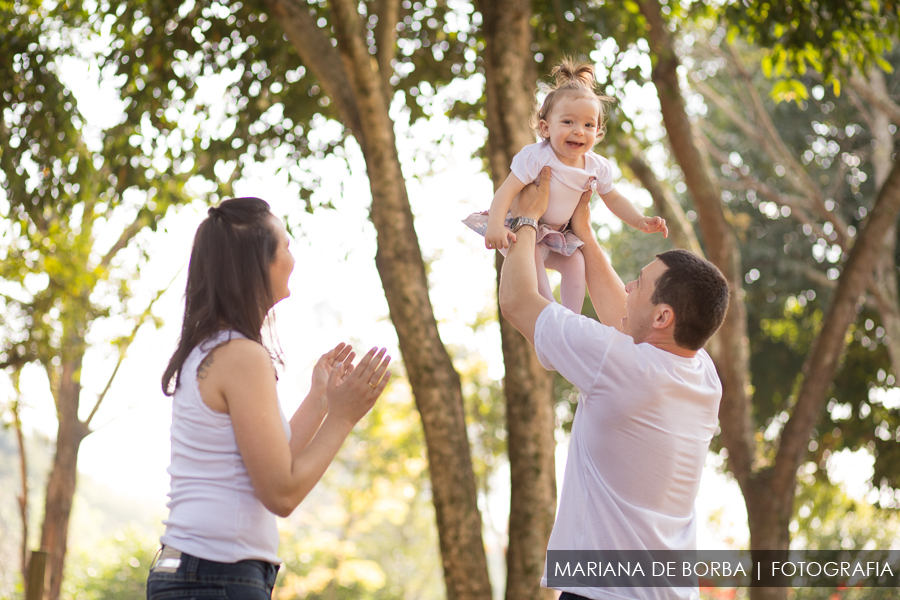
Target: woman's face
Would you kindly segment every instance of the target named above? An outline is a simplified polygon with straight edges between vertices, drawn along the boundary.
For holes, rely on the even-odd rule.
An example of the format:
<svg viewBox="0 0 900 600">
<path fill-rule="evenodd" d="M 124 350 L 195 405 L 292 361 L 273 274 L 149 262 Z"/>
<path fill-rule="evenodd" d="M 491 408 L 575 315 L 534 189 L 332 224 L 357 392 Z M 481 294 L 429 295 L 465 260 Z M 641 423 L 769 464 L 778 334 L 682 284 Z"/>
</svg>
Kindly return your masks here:
<svg viewBox="0 0 900 600">
<path fill-rule="evenodd" d="M 288 281 L 294 266 L 295 261 L 289 249 L 289 238 L 285 227 L 282 221 L 272 214 L 269 219 L 277 240 L 277 246 L 274 257 L 269 267 L 272 298 L 275 304 L 290 295 L 290 291 L 288 287 Z"/>
</svg>

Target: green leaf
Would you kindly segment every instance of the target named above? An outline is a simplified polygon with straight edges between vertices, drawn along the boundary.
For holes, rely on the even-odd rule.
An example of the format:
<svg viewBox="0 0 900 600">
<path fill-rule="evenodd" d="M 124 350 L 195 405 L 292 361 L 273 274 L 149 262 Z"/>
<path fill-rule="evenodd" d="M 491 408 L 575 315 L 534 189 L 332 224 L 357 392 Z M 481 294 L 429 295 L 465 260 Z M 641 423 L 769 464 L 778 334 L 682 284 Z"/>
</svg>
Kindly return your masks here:
<svg viewBox="0 0 900 600">
<path fill-rule="evenodd" d="M 763 58 L 761 62 L 761 67 L 766 78 L 771 78 L 772 74 L 773 64 L 773 60 L 771 55 L 767 54 Z"/>
<path fill-rule="evenodd" d="M 881 69 L 887 73 L 893 73 L 894 71 L 892 65 L 881 56 L 877 56 L 875 60 L 877 64 Z"/>
</svg>

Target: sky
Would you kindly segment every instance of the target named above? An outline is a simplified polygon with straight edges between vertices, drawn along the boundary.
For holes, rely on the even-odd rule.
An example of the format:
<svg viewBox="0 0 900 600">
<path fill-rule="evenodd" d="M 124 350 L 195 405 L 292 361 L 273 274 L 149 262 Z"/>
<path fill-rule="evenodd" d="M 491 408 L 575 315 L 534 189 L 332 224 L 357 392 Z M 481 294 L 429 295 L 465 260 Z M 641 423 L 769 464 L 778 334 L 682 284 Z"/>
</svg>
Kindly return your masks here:
<svg viewBox="0 0 900 600">
<path fill-rule="evenodd" d="M 399 358 L 397 342 L 374 263 L 375 230 L 368 218 L 369 189 L 362 159 L 357 151 L 351 155 L 350 170 L 336 158 L 320 165 L 324 187 L 320 193 L 333 199 L 337 210 L 317 210 L 312 216 L 304 212 L 296 190 L 269 165 L 258 165 L 234 187 L 236 195 L 255 195 L 268 200 L 275 215 L 286 215 L 295 233 L 291 248 L 297 262 L 290 284 L 291 296 L 275 307 L 276 327 L 287 365 L 279 380 L 279 394 L 285 413 L 290 416 L 307 392 L 311 368 L 319 356 L 340 341 L 351 342 L 360 353 L 377 344 Z M 444 344 L 478 350 L 495 380 L 503 375 L 498 325 L 472 328 L 483 313 L 496 305 L 493 257 L 478 237 L 459 222 L 469 213 L 489 207 L 493 186 L 473 154 L 483 143 L 485 132 L 479 125 L 455 125 L 441 115 L 413 126 L 399 121 L 397 136 L 423 256 L 430 264 L 431 297 Z M 142 326 L 93 423 L 95 431 L 82 443 L 78 470 L 122 495 L 154 504 L 163 518 L 168 483 L 170 400 L 161 393 L 160 378 L 178 339 L 187 261 L 194 232 L 206 214 L 200 202 L 170 212 L 151 241 L 151 256 L 134 288 L 143 299 L 169 286 L 153 310 L 165 323 L 159 328 Z M 710 454 L 697 502 L 700 547 L 712 549 L 747 545 L 746 517 L 741 496 L 735 482 L 717 473 L 721 459 Z M 122 111 L 114 87 L 97 83 L 97 70 L 73 60 L 65 64 L 65 79 L 72 87 L 86 121 L 98 129 L 115 123 Z M 36 366 L 22 372 L 25 429 L 54 437 L 56 424 L 46 378 Z M 114 355 L 105 343 L 109 333 L 101 324 L 89 334 L 97 344 L 87 355 L 83 370 L 83 418 L 105 385 L 114 367 Z M 855 496 L 865 495 L 864 480 L 871 470 L 864 457 L 835 458 L 835 471 Z M 500 469 L 490 512 L 499 523 L 505 523 L 508 506 L 508 471 Z M 659 114 L 655 98 L 637 87 L 624 105 L 646 117 Z M 626 184 L 616 184 L 629 198 L 648 206 L 648 196 Z M 432 141 L 448 133 L 450 138 L 433 161 Z M 205 93 L 221 97 L 221 82 L 209 81 Z M 557 472 L 564 470 L 565 445 L 561 443 L 557 453 Z M 0 379 L 0 398 L 9 394 L 8 382 Z M 609 218 L 595 210 L 597 220 Z"/>
</svg>

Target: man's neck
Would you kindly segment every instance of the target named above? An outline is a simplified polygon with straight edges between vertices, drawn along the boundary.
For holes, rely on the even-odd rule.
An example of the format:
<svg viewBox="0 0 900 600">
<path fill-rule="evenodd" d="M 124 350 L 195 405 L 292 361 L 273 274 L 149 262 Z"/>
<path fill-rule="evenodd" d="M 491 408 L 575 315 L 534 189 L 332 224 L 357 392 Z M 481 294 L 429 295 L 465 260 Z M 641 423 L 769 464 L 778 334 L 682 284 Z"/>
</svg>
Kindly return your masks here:
<svg viewBox="0 0 900 600">
<path fill-rule="evenodd" d="M 642 340 L 642 343 L 648 343 L 660 349 L 681 357 L 692 358 L 696 355 L 698 351 L 682 347 L 677 344 L 671 336 L 657 335 L 650 334 L 646 339 Z"/>
<path fill-rule="evenodd" d="M 691 358 L 695 357 L 698 351 L 681 347 L 676 344 L 665 344 L 648 342 L 660 349 L 681 357 Z"/>
</svg>

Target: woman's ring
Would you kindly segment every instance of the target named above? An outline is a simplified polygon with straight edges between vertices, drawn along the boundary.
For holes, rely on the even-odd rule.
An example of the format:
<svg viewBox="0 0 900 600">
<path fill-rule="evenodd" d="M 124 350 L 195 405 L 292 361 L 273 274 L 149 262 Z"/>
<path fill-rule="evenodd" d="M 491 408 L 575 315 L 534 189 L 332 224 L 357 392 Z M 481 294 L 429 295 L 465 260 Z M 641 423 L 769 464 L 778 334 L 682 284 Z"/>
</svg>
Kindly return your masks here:
<svg viewBox="0 0 900 600">
<path fill-rule="evenodd" d="M 374 389 L 378 386 L 375 384 L 374 384 L 370 381 L 369 380 L 368 385 L 373 389 Z"/>
</svg>

